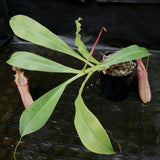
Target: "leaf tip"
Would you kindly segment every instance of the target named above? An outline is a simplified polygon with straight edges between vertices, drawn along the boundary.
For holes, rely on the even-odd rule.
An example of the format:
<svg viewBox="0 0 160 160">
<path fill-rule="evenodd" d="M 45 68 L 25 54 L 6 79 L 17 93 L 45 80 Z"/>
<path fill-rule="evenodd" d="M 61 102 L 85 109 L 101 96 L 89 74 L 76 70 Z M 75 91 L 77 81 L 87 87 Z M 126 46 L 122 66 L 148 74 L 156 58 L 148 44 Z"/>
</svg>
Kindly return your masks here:
<svg viewBox="0 0 160 160">
<path fill-rule="evenodd" d="M 83 20 L 83 18 L 79 17 L 77 21 L 79 21 Z"/>
</svg>

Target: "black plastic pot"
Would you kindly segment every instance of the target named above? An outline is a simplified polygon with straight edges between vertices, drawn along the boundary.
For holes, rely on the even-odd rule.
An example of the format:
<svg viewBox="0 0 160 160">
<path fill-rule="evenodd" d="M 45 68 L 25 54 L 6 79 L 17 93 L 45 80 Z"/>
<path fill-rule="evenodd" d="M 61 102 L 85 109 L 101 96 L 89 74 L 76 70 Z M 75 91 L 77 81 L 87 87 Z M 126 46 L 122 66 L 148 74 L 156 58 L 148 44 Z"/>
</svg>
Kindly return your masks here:
<svg viewBox="0 0 160 160">
<path fill-rule="evenodd" d="M 132 77 L 133 78 L 135 71 L 136 73 L 136 69 L 135 67 L 134 71 L 131 72 L 125 75 L 120 75 L 104 74 L 101 70 L 100 75 L 101 89 L 105 97 L 111 100 L 117 101 L 125 99 L 127 97 L 129 90 L 129 85 L 131 81 Z M 109 54 L 111 53 L 106 53 Z"/>
</svg>

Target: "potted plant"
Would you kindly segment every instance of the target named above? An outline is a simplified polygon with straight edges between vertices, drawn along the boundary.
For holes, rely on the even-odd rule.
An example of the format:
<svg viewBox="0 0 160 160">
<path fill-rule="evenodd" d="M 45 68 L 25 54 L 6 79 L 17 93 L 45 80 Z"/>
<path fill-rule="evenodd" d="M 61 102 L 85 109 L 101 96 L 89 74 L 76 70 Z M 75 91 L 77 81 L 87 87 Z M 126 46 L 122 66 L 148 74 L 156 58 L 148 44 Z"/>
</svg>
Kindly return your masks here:
<svg viewBox="0 0 160 160">
<path fill-rule="evenodd" d="M 118 101 L 118 100 L 122 100 L 126 98 L 128 94 L 128 91 L 129 85 L 135 73 L 137 68 L 137 64 L 136 61 L 126 61 L 128 62 L 124 62 L 117 64 L 111 65 L 109 68 L 105 69 L 100 72 L 100 77 L 101 89 L 105 97 L 111 100 Z M 116 54 L 116 52 L 112 53 L 113 52 L 107 52 L 107 53 L 102 55 L 100 59 L 100 62 L 104 62 L 105 61 L 111 56 L 114 54 Z"/>
<path fill-rule="evenodd" d="M 116 64 L 109 66 L 109 68 L 105 69 L 103 69 L 100 73 L 101 90 L 106 98 L 116 101 L 125 99 L 127 97 L 128 93 L 128 89 L 131 81 L 136 71 L 137 71 L 139 93 L 139 97 L 140 97 L 143 103 L 147 103 L 151 101 L 151 92 L 149 83 L 148 78 L 148 71 L 147 73 L 149 58 L 148 56 L 146 67 L 144 65 L 142 61 L 142 58 L 132 61 L 128 61 Z M 106 54 L 100 53 L 104 56 L 101 56 L 100 61 L 103 62 L 108 59 L 108 58 L 114 54 L 116 54 L 116 52 L 112 53 L 113 52 L 107 52 Z"/>
<path fill-rule="evenodd" d="M 86 148 L 93 152 L 101 154 L 114 154 L 114 152 L 108 135 L 102 125 L 89 109 L 88 109 L 83 100 L 82 95 L 83 90 L 87 81 L 94 72 L 98 71 L 98 72 L 108 68 L 112 65 L 115 64 L 145 57 L 150 55 L 146 48 L 141 47 L 134 45 L 127 47 L 118 51 L 113 55 L 105 61 L 101 63 L 95 59 L 92 55 L 95 47 L 97 43 L 104 28 L 102 28 L 97 40 L 90 53 L 87 50 L 84 44 L 81 40 L 81 36 L 79 33 L 81 29 L 81 25 L 79 22 L 81 18 L 75 21 L 77 30 L 76 35 L 75 43 L 77 47 L 78 53 L 71 49 L 63 40 L 36 21 L 26 16 L 22 15 L 18 15 L 11 18 L 10 25 L 14 33 L 19 37 L 29 41 L 36 44 L 67 54 L 84 62 L 84 67 L 80 70 L 72 68 L 66 66 L 48 59 L 40 56 L 33 53 L 22 51 L 15 52 L 7 62 L 9 65 L 14 66 L 14 70 L 16 70 L 18 79 L 17 84 L 20 88 L 19 90 L 24 103 L 30 101 L 29 105 L 28 107 L 26 103 L 26 108 L 22 114 L 20 120 L 20 140 L 25 136 L 38 130 L 43 127 L 51 115 L 55 108 L 57 103 L 59 100 L 67 85 L 79 78 L 83 76 L 87 76 L 80 87 L 78 95 L 75 101 L 75 111 L 74 124 L 77 132 L 81 141 Z M 24 76 L 18 68 L 34 71 L 52 72 L 61 73 L 70 73 L 74 75 L 74 76 L 58 86 L 52 89 L 41 97 L 36 100 L 32 103 L 32 100 L 28 89 L 27 82 Z M 25 96 L 23 95 L 25 91 Z M 17 148 L 16 145 L 15 152 Z M 14 157 L 16 159 L 15 154 Z"/>
</svg>

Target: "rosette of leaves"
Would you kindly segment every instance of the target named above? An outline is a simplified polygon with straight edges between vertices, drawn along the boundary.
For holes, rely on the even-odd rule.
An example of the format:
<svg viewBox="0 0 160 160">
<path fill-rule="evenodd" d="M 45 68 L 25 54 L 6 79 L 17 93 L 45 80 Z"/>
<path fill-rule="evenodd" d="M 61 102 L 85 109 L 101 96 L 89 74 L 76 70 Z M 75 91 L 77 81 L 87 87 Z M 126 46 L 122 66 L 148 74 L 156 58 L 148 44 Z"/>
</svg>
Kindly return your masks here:
<svg viewBox="0 0 160 160">
<path fill-rule="evenodd" d="M 120 50 L 115 54 L 109 58 L 105 61 L 101 63 L 91 56 L 89 56 L 89 53 L 84 44 L 81 40 L 81 36 L 79 33 L 81 30 L 81 26 L 80 22 L 81 18 L 75 21 L 76 25 L 76 35 L 75 44 L 79 53 L 78 53 L 71 48 L 59 37 L 55 34 L 50 31 L 39 23 L 29 17 L 22 15 L 17 15 L 12 17 L 10 21 L 10 25 L 15 35 L 23 39 L 50 49 L 58 51 L 78 59 L 84 62 L 84 67 L 80 70 L 72 68 L 66 66 L 43 57 L 29 52 L 21 51 L 15 52 L 7 62 L 10 65 L 20 68 L 32 71 L 52 72 L 61 73 L 70 73 L 74 76 L 58 86 L 52 89 L 32 103 L 28 108 L 24 110 L 20 118 L 20 125 L 19 129 L 21 138 L 40 129 L 42 127 L 43 127 L 55 109 L 56 105 L 65 89 L 68 84 L 81 77 L 86 75 L 86 77 L 79 90 L 78 96 L 75 101 L 75 111 L 74 124 L 77 132 L 81 141 L 86 148 L 91 151 L 100 154 L 114 154 L 113 148 L 108 135 L 103 127 L 99 121 L 92 112 L 88 109 L 83 100 L 82 96 L 82 92 L 87 81 L 94 72 L 104 70 L 102 69 L 107 68 L 111 65 L 123 62 L 137 59 L 151 55 L 146 48 L 140 47 L 136 45 L 132 45 Z"/>
</svg>

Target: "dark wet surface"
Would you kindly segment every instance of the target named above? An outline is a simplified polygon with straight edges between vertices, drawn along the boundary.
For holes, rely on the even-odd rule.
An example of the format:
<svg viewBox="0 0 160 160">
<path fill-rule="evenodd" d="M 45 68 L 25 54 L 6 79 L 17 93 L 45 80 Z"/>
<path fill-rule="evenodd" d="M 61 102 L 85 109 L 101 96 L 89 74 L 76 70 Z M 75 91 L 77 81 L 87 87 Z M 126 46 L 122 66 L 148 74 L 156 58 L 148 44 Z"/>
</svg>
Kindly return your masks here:
<svg viewBox="0 0 160 160">
<path fill-rule="evenodd" d="M 75 110 L 74 105 L 74 101 L 77 95 L 78 89 L 82 81 L 82 79 L 77 80 L 67 87 L 58 104 L 54 112 L 45 126 L 37 132 L 24 137 L 17 151 L 17 159 L 20 160 L 159 160 L 160 158 L 160 79 L 160 53 L 156 52 L 153 52 L 149 64 L 149 80 L 151 85 L 152 95 L 152 100 L 149 104 L 145 105 L 139 99 L 137 92 L 137 85 L 136 78 L 133 79 L 128 97 L 124 101 L 115 102 L 105 99 L 101 93 L 98 81 L 99 77 L 98 73 L 93 76 L 88 82 L 83 93 L 84 100 L 89 109 L 94 113 L 104 126 L 104 128 L 111 131 L 114 138 L 118 140 L 122 147 L 122 152 L 119 154 L 106 156 L 95 154 L 87 150 L 81 143 L 75 130 L 73 122 Z M 15 83 L 13 82 L 15 73 L 12 71 L 10 66 L 6 64 L 6 61 L 14 51 L 19 50 L 31 51 L 67 65 L 77 68 L 80 68 L 84 65 L 78 61 L 63 54 L 48 50 L 39 47 L 19 45 L 15 46 L 1 47 L 0 52 L 0 134 L 0 159 L 5 160 L 12 160 L 14 148 L 19 138 L 19 119 L 21 114 L 24 109 L 18 92 Z M 61 74 L 33 72 L 25 71 L 25 75 L 29 78 L 30 91 L 34 99 L 36 99 L 51 89 L 64 81 L 73 75 L 69 74 Z M 113 140 L 112 142 L 115 151 L 119 151 L 117 144 Z"/>
</svg>

